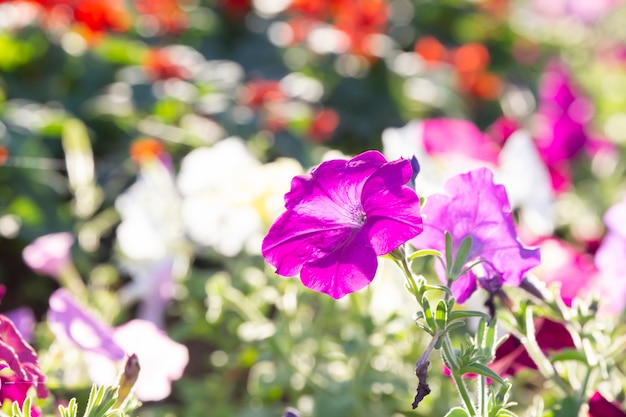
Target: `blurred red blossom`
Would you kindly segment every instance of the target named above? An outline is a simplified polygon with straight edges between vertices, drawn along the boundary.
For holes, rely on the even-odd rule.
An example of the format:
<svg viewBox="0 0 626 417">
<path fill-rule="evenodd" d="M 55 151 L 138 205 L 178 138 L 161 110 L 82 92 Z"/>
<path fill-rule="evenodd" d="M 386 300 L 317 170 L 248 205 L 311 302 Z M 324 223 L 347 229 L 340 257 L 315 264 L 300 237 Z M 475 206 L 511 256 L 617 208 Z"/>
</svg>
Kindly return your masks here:
<svg viewBox="0 0 626 417">
<path fill-rule="evenodd" d="M 240 91 L 239 98 L 242 104 L 255 108 L 257 108 L 267 103 L 267 102 L 278 101 L 285 99 L 285 95 L 281 88 L 279 81 L 275 80 L 258 79 L 248 82 Z"/>
<path fill-rule="evenodd" d="M 224 11 L 226 15 L 230 18 L 234 20 L 240 20 L 244 18 L 252 9 L 252 0 L 219 0 L 218 4 Z"/>
<path fill-rule="evenodd" d="M 177 33 L 182 31 L 188 27 L 188 17 L 186 13 L 181 7 L 181 2 L 174 0 L 133 0 L 133 4 L 138 13 L 151 17 L 155 20 L 159 27 L 159 32 L 168 32 Z"/>
<path fill-rule="evenodd" d="M 345 34 L 348 40 L 348 52 L 357 55 L 369 58 L 373 58 L 372 52 L 369 46 L 370 36 L 384 34 L 387 28 L 389 3 L 383 0 L 342 0 L 318 1 L 294 0 L 287 11 L 297 23 L 293 26 L 305 30 L 307 35 L 314 28 L 320 26 L 315 21 L 329 24 L 335 29 Z M 295 36 L 294 40 L 299 39 L 305 36 Z"/>
<path fill-rule="evenodd" d="M 21 0 L 25 3 L 37 5 L 42 13 L 42 20 L 44 25 L 53 28 L 65 26 L 78 32 L 91 44 L 97 42 L 104 33 L 110 31 L 123 32 L 129 30 L 132 24 L 131 15 L 123 0 L 110 0 L 106 1 L 92 0 Z"/>
<path fill-rule="evenodd" d="M 191 71 L 175 59 L 172 54 L 171 50 L 162 48 L 152 48 L 147 52 L 142 61 L 142 65 L 147 77 L 152 80 L 164 80 L 172 78 L 187 79 L 191 77 Z"/>
<path fill-rule="evenodd" d="M 490 53 L 484 45 L 476 42 L 470 42 L 454 48 L 448 48 L 433 36 L 428 35 L 418 39 L 414 46 L 414 52 L 422 58 L 431 69 L 443 63 L 452 67 L 456 77 L 456 82 L 460 92 L 486 100 L 493 100 L 499 97 L 503 89 L 503 82 L 497 75 L 488 71 L 490 60 Z"/>
<path fill-rule="evenodd" d="M 339 115 L 334 109 L 326 108 L 317 112 L 314 117 L 311 126 L 309 130 L 309 134 L 314 141 L 319 142 L 324 142 L 330 139 L 331 136 L 339 124 Z"/>
</svg>

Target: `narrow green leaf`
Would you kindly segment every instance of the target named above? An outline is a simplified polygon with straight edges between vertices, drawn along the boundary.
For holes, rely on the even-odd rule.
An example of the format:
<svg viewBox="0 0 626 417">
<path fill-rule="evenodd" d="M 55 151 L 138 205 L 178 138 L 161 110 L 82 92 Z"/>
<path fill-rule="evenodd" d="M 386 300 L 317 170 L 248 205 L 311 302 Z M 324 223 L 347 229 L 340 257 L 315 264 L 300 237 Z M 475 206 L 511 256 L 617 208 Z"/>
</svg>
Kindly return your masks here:
<svg viewBox="0 0 626 417">
<path fill-rule="evenodd" d="M 488 324 L 486 339 L 485 348 L 488 349 L 490 356 L 493 357 L 495 356 L 496 344 L 496 337 L 497 333 L 496 331 L 497 321 L 494 317 Z"/>
<path fill-rule="evenodd" d="M 424 291 L 425 291 L 437 290 L 445 292 L 451 295 L 451 292 L 450 288 L 444 285 L 436 284 L 424 284 L 422 287 Z"/>
<path fill-rule="evenodd" d="M 431 328 L 434 332 L 436 329 L 436 325 L 433 313 L 431 309 L 430 304 L 427 298 L 425 296 L 422 300 L 422 307 L 424 312 L 424 316 L 427 323 Z"/>
<path fill-rule="evenodd" d="M 60 414 L 61 412 L 62 417 L 76 417 L 77 415 L 77 403 L 75 398 L 71 398 L 66 408 L 62 405 L 59 405 L 58 407 Z"/>
<path fill-rule="evenodd" d="M 448 317 L 449 321 L 466 318 L 475 317 L 479 317 L 483 318 L 487 320 L 489 319 L 489 315 L 483 312 L 471 310 L 454 310 L 449 313 Z"/>
<path fill-rule="evenodd" d="M 415 324 L 422 330 L 429 334 L 429 335 L 434 336 L 434 331 L 421 321 L 416 321 Z"/>
<path fill-rule="evenodd" d="M 28 395 L 24 401 L 22 408 L 22 415 L 25 417 L 30 417 L 31 415 L 31 397 L 29 396 Z"/>
<path fill-rule="evenodd" d="M 445 330 L 447 332 L 445 333 L 450 333 L 452 331 L 465 326 L 465 322 L 460 320 L 456 320 L 458 321 L 450 322 L 449 323 Z"/>
<path fill-rule="evenodd" d="M 452 409 L 444 416 L 447 417 L 470 417 L 470 416 L 465 409 L 458 407 L 456 407 Z"/>
<path fill-rule="evenodd" d="M 551 355 L 550 360 L 553 364 L 560 361 L 575 361 L 580 362 L 587 365 L 587 360 L 586 355 L 582 352 L 576 349 L 572 348 L 563 349 L 557 353 Z"/>
<path fill-rule="evenodd" d="M 506 382 L 496 373 L 485 365 L 480 363 L 472 363 L 474 364 L 467 365 L 461 368 L 461 372 L 465 374 L 466 373 L 473 373 L 487 377 L 497 381 L 501 384 L 506 384 Z"/>
<path fill-rule="evenodd" d="M 482 349 L 484 345 L 483 345 L 485 338 L 485 329 L 486 323 L 484 319 L 480 319 L 482 320 L 479 320 L 478 328 L 476 332 L 476 345 L 477 347 Z"/>
<path fill-rule="evenodd" d="M 454 263 L 453 264 L 452 269 L 454 276 L 458 275 L 462 268 L 467 262 L 467 258 L 471 249 L 472 244 L 472 240 L 470 236 L 466 236 L 461 243 L 455 255 Z"/>
<path fill-rule="evenodd" d="M 505 409 L 501 409 L 497 414 L 496 417 L 518 417 L 517 415 L 509 410 Z"/>
<path fill-rule="evenodd" d="M 444 300 L 440 300 L 437 305 L 435 315 L 435 320 L 438 328 L 442 330 L 446 328 L 447 324 L 447 316 L 448 314 L 447 309 L 447 305 Z"/>
<path fill-rule="evenodd" d="M 446 261 L 446 267 L 448 271 L 448 277 L 450 277 L 449 271 L 450 273 L 452 266 L 452 257 L 453 251 L 452 242 L 452 238 L 449 232 L 447 230 L 445 233 L 445 245 L 446 251 L 445 255 Z"/>
<path fill-rule="evenodd" d="M 431 256 L 443 257 L 442 253 L 436 250 L 432 249 L 422 249 L 424 250 L 419 250 L 409 255 L 408 260 L 410 262 L 420 257 Z"/>
</svg>

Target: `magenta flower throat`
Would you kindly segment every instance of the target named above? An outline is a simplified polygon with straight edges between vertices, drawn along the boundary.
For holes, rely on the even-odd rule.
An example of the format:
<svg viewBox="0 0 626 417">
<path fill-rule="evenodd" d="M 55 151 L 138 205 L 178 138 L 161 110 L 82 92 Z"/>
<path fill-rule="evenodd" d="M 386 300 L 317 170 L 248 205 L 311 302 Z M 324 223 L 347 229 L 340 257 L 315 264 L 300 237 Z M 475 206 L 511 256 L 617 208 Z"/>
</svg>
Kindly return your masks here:
<svg viewBox="0 0 626 417">
<path fill-rule="evenodd" d="M 268 263 L 275 267 L 279 275 L 291 277 L 299 274 L 303 284 L 312 290 L 325 293 L 337 299 L 363 288 L 373 280 L 377 267 L 377 256 L 387 254 L 418 235 L 422 230 L 419 199 L 415 192 L 406 185 L 412 175 L 411 163 L 403 158 L 389 163 L 379 151 L 368 151 L 348 160 L 335 160 L 324 162 L 312 170 L 310 174 L 297 176 L 292 180 L 291 189 L 285 196 L 286 211 L 273 224 L 263 242 L 262 253 Z"/>
</svg>

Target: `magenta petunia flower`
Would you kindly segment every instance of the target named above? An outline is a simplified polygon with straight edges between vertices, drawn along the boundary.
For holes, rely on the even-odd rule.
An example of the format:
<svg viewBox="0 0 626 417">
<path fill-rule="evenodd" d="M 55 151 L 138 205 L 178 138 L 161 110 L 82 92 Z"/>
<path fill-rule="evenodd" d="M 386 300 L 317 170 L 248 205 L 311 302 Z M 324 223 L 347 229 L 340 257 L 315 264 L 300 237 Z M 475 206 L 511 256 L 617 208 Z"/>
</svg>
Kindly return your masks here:
<svg viewBox="0 0 626 417">
<path fill-rule="evenodd" d="M 595 392 L 589 400 L 589 417 L 626 417 L 626 412 L 621 408 L 621 404 L 617 401 L 611 402 L 604 398 L 599 392 Z"/>
<path fill-rule="evenodd" d="M 271 227 L 263 242 L 262 253 L 266 260 L 277 269 L 278 274 L 289 277 L 300 274 L 301 282 L 312 290 L 322 292 L 337 299 L 366 287 L 373 280 L 377 267 L 377 256 L 387 254 L 418 234 L 422 231 L 419 200 L 414 191 L 405 185 L 412 177 L 412 166 L 406 158 L 388 162 L 382 154 L 376 151 L 368 151 L 348 160 L 333 160 L 322 163 L 307 175 L 296 176 L 292 181 L 290 191 L 285 196 L 286 210 Z"/>
<path fill-rule="evenodd" d="M 445 253 L 445 231 L 452 235 L 453 249 L 455 253 L 466 236 L 472 238 L 472 245 L 467 258 L 468 263 L 482 261 L 479 265 L 455 280 L 452 284 L 452 291 L 459 304 L 463 302 L 477 289 L 477 281 L 486 289 L 492 292 L 499 290 L 502 285 L 519 286 L 526 272 L 540 263 L 539 249 L 530 249 L 523 246 L 518 240 L 506 192 L 504 186 L 493 183 L 493 173 L 485 167 L 450 178 L 445 185 L 445 194 L 435 194 L 428 197 L 423 208 L 424 224 L 424 232 L 410 241 L 418 249 L 435 249 Z"/>
<path fill-rule="evenodd" d="M 34 387 L 36 393 L 39 398 L 45 398 L 48 394 L 45 384 L 46 378 L 40 368 L 37 355 L 33 348 L 27 343 L 10 319 L 3 315 L 0 315 L 0 370 L 4 371 L 0 377 L 0 405 L 6 399 L 13 401 L 18 401 L 21 407 L 30 389 Z"/>
</svg>

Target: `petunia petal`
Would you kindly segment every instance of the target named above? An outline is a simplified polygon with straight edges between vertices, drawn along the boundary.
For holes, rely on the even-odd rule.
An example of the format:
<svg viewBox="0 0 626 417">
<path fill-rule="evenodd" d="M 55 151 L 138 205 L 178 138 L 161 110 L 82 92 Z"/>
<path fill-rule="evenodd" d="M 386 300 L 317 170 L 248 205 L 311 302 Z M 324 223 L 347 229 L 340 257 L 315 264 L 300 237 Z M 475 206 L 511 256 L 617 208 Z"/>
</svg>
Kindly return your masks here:
<svg viewBox="0 0 626 417">
<path fill-rule="evenodd" d="M 481 259 L 501 275 L 503 284 L 515 286 L 519 284 L 528 270 L 539 264 L 539 250 L 526 248 L 518 241 L 505 189 L 502 185 L 494 184 L 492 172 L 485 167 L 451 178 L 445 185 L 446 194 L 439 194 L 428 197 L 423 209 L 424 219 L 424 232 L 410 242 L 419 249 L 430 248 L 440 250 L 445 250 L 445 230 L 451 233 L 453 240 L 453 250 L 457 249 L 464 237 L 472 237 L 472 245 L 468 257 L 469 261 Z"/>
<path fill-rule="evenodd" d="M 347 240 L 357 231 L 343 224 L 330 224 L 321 219 L 309 216 L 303 216 L 289 210 L 281 215 L 271 227 L 263 242 L 262 253 L 268 263 L 277 268 L 277 273 L 284 276 L 294 276 L 299 273 L 304 263 L 323 257 Z"/>
<path fill-rule="evenodd" d="M 62 288 L 55 291 L 49 298 L 49 308 L 47 316 L 47 321 L 50 329 L 58 339 L 65 341 L 77 346 L 83 350 L 100 354 L 108 357 L 113 360 L 119 360 L 125 357 L 125 351 L 114 341 L 112 328 L 88 311 L 66 290 Z"/>
<path fill-rule="evenodd" d="M 423 230 L 420 212 L 420 200 L 413 190 L 404 185 L 411 178 L 412 172 L 410 161 L 406 160 L 398 160 L 384 165 L 373 175 L 369 178 L 363 188 L 363 208 L 366 215 L 366 222 L 364 226 L 367 232 L 370 241 L 377 255 L 387 254 L 418 234 Z"/>
<path fill-rule="evenodd" d="M 476 280 L 472 274 L 468 273 L 463 275 L 453 282 L 451 286 L 452 293 L 454 294 L 457 303 L 463 304 L 472 294 L 477 288 Z"/>
<path fill-rule="evenodd" d="M 342 160 L 333 160 L 324 162 L 317 167 L 309 174 L 295 177 L 292 181 L 290 192 L 285 195 L 285 205 L 288 210 L 293 210 L 303 215 L 308 215 L 331 221 L 350 221 L 350 210 L 359 203 L 363 186 L 367 179 L 383 165 L 387 162 L 383 155 L 376 151 L 368 151 L 348 161 Z"/>
<path fill-rule="evenodd" d="M 438 119 L 428 119 L 423 122 L 423 137 L 424 147 L 430 155 L 458 153 L 470 158 L 494 164 L 497 162 L 499 149 L 494 143 L 471 122 L 466 120 L 458 119 L 436 118 Z"/>
<path fill-rule="evenodd" d="M 369 284 L 374 278 L 377 267 L 377 257 L 372 247 L 368 245 L 366 235 L 361 231 L 351 242 L 347 242 L 337 250 L 322 258 L 307 264 L 302 268 L 301 277 L 302 283 L 307 287 L 315 291 L 322 292 L 336 299 L 341 298 L 350 293 L 360 290 Z"/>
</svg>

